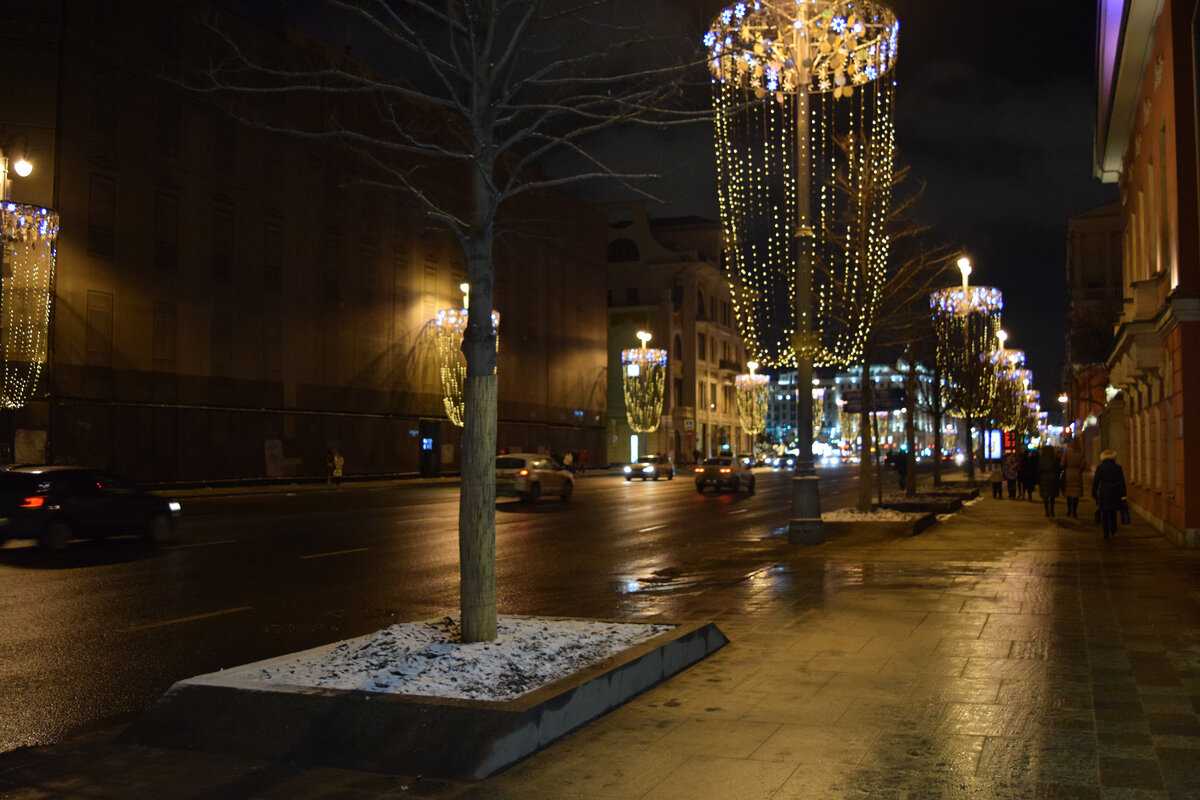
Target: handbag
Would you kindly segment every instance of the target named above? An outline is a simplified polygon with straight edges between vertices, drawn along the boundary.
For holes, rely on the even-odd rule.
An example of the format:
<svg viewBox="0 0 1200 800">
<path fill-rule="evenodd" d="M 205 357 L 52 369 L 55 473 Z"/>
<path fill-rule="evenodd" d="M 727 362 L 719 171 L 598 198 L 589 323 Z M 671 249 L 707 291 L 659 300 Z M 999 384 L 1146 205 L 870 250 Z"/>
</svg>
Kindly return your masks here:
<svg viewBox="0 0 1200 800">
<path fill-rule="evenodd" d="M 1127 501 L 1123 497 L 1119 511 L 1120 511 L 1120 520 L 1122 524 L 1131 524 L 1131 517 Z"/>
</svg>

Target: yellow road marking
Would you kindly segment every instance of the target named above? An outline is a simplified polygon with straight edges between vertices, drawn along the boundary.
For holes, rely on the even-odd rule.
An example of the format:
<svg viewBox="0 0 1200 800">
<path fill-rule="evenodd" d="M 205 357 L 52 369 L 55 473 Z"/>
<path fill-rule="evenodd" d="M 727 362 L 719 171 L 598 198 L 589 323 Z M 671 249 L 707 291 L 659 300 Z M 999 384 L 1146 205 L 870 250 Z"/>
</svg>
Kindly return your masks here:
<svg viewBox="0 0 1200 800">
<path fill-rule="evenodd" d="M 169 620 L 132 627 L 128 630 L 136 631 L 149 629 L 214 617 L 234 613 L 250 610 L 253 607 L 238 607 L 208 613 L 178 618 Z"/>
<path fill-rule="evenodd" d="M 360 548 L 337 551 L 300 556 L 301 559 L 309 559 L 337 555 L 352 553 L 363 552 L 369 549 L 364 547 L 365 548 Z"/>
</svg>

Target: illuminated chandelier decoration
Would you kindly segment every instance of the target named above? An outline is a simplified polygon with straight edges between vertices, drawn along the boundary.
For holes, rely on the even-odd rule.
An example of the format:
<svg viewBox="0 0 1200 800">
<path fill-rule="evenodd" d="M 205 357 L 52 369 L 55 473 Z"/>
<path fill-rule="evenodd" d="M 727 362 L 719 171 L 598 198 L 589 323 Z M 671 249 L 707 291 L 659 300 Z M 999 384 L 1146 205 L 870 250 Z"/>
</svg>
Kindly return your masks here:
<svg viewBox="0 0 1200 800">
<path fill-rule="evenodd" d="M 737 323 L 747 345 L 765 365 L 788 369 L 799 357 L 817 364 L 844 365 L 860 362 L 863 342 L 877 311 L 888 251 L 884 222 L 889 203 L 894 151 L 893 100 L 895 82 L 889 75 L 897 54 L 898 23 L 891 9 L 873 0 L 762 0 L 738 3 L 721 12 L 704 38 L 713 85 L 719 197 L 725 250 L 730 261 Z M 794 240 L 801 235 L 799 266 Z M 847 190 L 834 188 L 837 174 Z"/>
<path fill-rule="evenodd" d="M 466 359 L 461 347 L 468 322 L 468 283 L 460 284 L 463 295 L 463 308 L 439 310 L 434 321 L 437 335 L 437 347 L 444 406 L 449 420 L 457 427 L 464 427 L 464 389 L 467 371 Z M 499 340 L 498 335 L 499 313 L 493 310 L 491 314 L 492 329 L 498 351 Z"/>
<path fill-rule="evenodd" d="M 623 350 L 621 354 L 623 387 L 627 419 L 631 430 L 635 433 L 646 433 L 656 431 L 660 425 L 668 354 L 665 349 L 647 348 L 646 343 L 653 337 L 647 332 L 638 330 L 637 335 L 642 347 Z"/>
<path fill-rule="evenodd" d="M 970 420 L 989 415 L 996 392 L 996 372 L 991 359 L 1000 326 L 1003 303 L 1002 293 L 994 287 L 971 287 L 967 281 L 972 268 L 968 259 L 962 258 L 958 263 L 962 276 L 962 286 L 935 291 L 929 296 L 937 344 L 936 358 L 945 383 L 947 412 Z"/>
<path fill-rule="evenodd" d="M 1001 430 L 1012 431 L 1020 429 L 1025 418 L 1022 400 L 1027 382 L 1031 379 L 1032 373 L 1024 368 L 1025 356 L 1024 351 L 1004 348 L 1008 333 L 1000 329 L 996 334 L 1001 346 L 987 355 L 996 377 L 996 392 L 991 415 Z"/>
<path fill-rule="evenodd" d="M 0 206 L 0 230 L 3 236 L 3 270 L 0 279 L 0 347 L 3 357 L 3 371 L 0 377 L 0 406 L 10 409 L 21 408 L 33 394 L 47 357 L 53 281 L 56 258 L 56 241 L 59 230 L 59 215 L 51 209 L 5 201 Z"/>
<path fill-rule="evenodd" d="M 767 415 L 770 378 L 766 375 L 758 375 L 755 371 L 759 366 L 757 362 L 749 361 L 747 365 L 749 373 L 736 376 L 735 380 L 736 398 L 740 424 L 744 432 L 752 437 L 756 436 L 765 429 Z"/>
</svg>

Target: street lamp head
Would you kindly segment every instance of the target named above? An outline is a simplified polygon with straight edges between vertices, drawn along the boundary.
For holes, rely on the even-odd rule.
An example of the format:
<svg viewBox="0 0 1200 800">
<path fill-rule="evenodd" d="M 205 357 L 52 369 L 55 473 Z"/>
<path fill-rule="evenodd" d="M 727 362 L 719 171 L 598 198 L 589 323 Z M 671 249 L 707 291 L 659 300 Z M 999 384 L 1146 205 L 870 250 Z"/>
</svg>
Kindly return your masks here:
<svg viewBox="0 0 1200 800">
<path fill-rule="evenodd" d="M 758 362 L 754 361 L 747 361 L 747 367 L 751 375 L 753 375 L 759 366 Z"/>
<path fill-rule="evenodd" d="M 13 168 L 17 175 L 21 177 L 28 177 L 31 173 L 33 169 L 33 165 L 23 157 L 22 157 L 13 163 Z"/>
<path fill-rule="evenodd" d="M 645 348 L 648 341 L 652 339 L 652 334 L 645 331 L 640 330 L 636 333 L 636 337 L 641 341 L 642 348 Z"/>
<path fill-rule="evenodd" d="M 1008 336 L 1007 332 L 1002 329 L 997 331 L 996 336 L 1000 343 L 1001 350 L 1005 347 L 1006 339 L 1007 341 Z"/>
<path fill-rule="evenodd" d="M 957 262 L 957 265 L 962 275 L 963 285 L 965 289 L 968 284 L 968 276 L 971 274 L 972 270 L 970 259 L 964 256 L 959 258 Z"/>
</svg>

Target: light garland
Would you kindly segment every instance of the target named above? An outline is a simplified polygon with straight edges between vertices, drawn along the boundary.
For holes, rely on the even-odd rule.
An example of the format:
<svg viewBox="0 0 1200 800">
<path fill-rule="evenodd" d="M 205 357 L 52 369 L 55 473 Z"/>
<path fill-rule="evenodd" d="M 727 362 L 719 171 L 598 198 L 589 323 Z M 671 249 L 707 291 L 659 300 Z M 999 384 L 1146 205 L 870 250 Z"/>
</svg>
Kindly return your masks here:
<svg viewBox="0 0 1200 800">
<path fill-rule="evenodd" d="M 881 78 L 895 65 L 898 25 L 892 10 L 874 1 L 761 0 L 736 4 L 720 13 L 704 38 L 713 85 L 719 202 L 739 332 L 762 363 L 779 368 L 794 367 L 798 357 L 821 365 L 858 364 L 878 309 L 890 246 L 883 224 L 889 208 L 895 136 L 892 109 L 895 81 Z M 808 319 L 797 319 L 797 292 L 812 294 Z M 849 142 L 844 152 L 833 144 L 836 138 Z M 834 189 L 837 174 L 843 175 L 843 190 Z M 799 264 L 815 266 L 797 275 Z M 803 207 L 796 199 L 806 190 Z"/>
<path fill-rule="evenodd" d="M 0 345 L 4 361 L 0 384 L 0 406 L 11 409 L 21 408 L 33 394 L 48 354 L 49 328 L 59 217 L 52 209 L 4 201 L 0 206 L 0 230 L 3 236 L 3 274 L 0 283 Z"/>
<path fill-rule="evenodd" d="M 740 425 L 745 433 L 753 437 L 762 432 L 766 426 L 770 385 L 770 376 L 754 373 L 759 364 L 752 361 L 747 363 L 749 374 L 742 374 L 735 377 L 736 399 Z"/>
<path fill-rule="evenodd" d="M 929 296 L 937 343 L 936 356 L 946 388 L 946 409 L 951 415 L 972 419 L 988 415 L 992 410 L 997 388 L 997 371 L 992 360 L 996 340 L 1003 340 L 1000 328 L 1003 299 L 1001 291 L 992 287 L 969 286 L 970 263 L 964 258 L 958 262 L 964 276 L 962 286 L 935 291 Z"/>
<path fill-rule="evenodd" d="M 456 426 L 463 427 L 465 405 L 464 390 L 467 371 L 466 359 L 462 349 L 463 338 L 468 324 L 468 307 L 458 309 L 445 309 L 438 311 L 434 322 L 437 334 L 437 350 L 439 358 L 439 371 L 443 393 L 444 406 L 448 419 Z M 500 316 L 496 310 L 491 312 L 492 333 L 495 337 L 497 352 L 499 344 L 498 329 Z"/>
<path fill-rule="evenodd" d="M 655 431 L 660 426 L 668 355 L 666 350 L 646 347 L 650 334 L 639 331 L 638 336 L 642 341 L 641 347 L 623 350 L 621 354 L 622 378 L 627 420 L 633 433 L 646 433 Z"/>
</svg>

